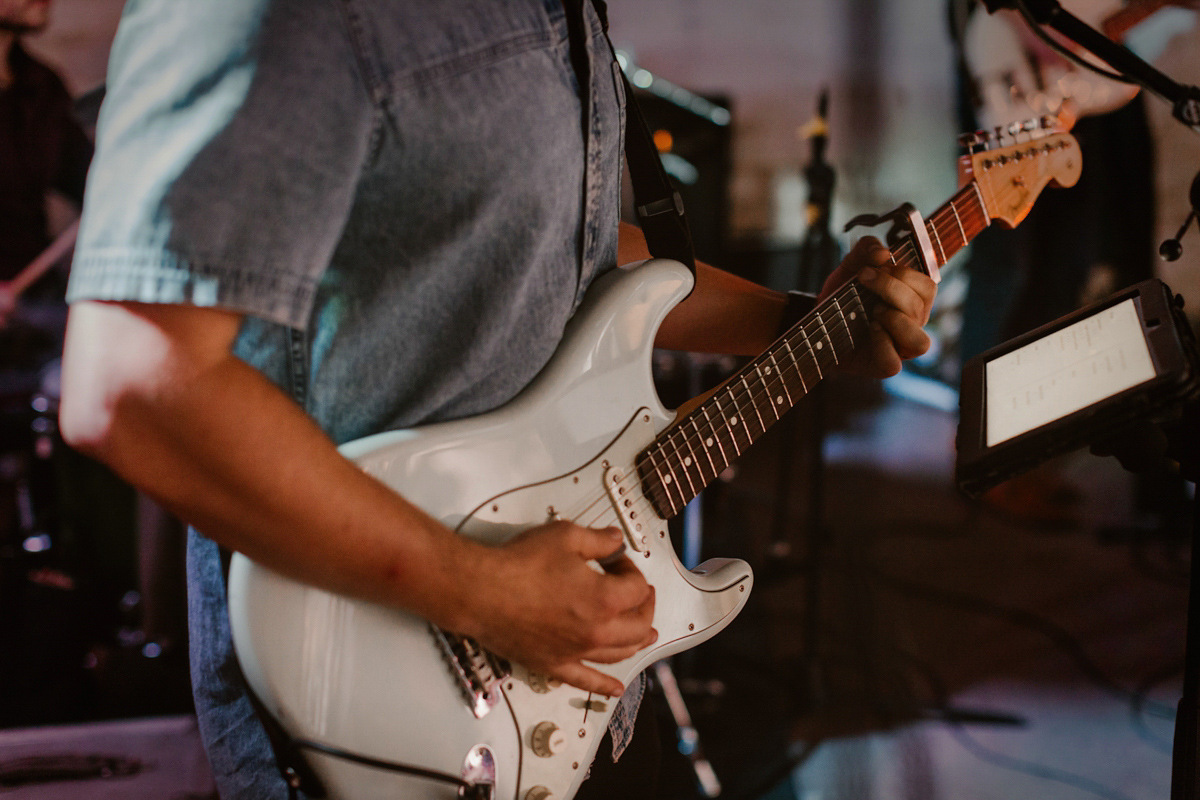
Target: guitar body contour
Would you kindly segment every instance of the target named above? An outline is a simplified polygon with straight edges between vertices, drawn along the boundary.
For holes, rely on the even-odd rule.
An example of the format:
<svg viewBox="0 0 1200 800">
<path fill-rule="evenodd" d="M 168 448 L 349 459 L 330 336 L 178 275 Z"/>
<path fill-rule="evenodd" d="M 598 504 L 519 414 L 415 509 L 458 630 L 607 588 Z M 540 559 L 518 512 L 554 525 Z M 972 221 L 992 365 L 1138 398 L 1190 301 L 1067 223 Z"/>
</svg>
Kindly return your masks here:
<svg viewBox="0 0 1200 800">
<path fill-rule="evenodd" d="M 479 417 L 412 430 L 388 432 L 345 444 L 340 451 L 366 471 L 451 528 L 483 542 L 499 543 L 556 515 L 592 527 L 618 525 L 626 531 L 628 554 L 655 588 L 657 643 L 623 662 L 597 667 L 626 684 L 652 662 L 702 643 L 728 625 L 744 605 L 752 587 L 752 572 L 743 561 L 713 560 L 688 573 L 676 558 L 662 519 L 644 499 L 634 460 L 675 418 L 658 402 L 649 369 L 654 336 L 665 314 L 691 289 L 691 273 L 676 261 L 654 260 L 610 272 L 595 282 L 551 361 L 528 388 L 504 407 Z M 229 575 L 229 609 L 236 652 L 250 686 L 293 738 L 312 741 L 356 757 L 494 780 L 494 797 L 509 800 L 542 797 L 541 787 L 559 800 L 571 798 L 582 783 L 617 702 L 533 675 L 516 663 L 485 700 L 464 697 L 462 677 L 426 622 L 414 615 L 309 587 L 235 555 Z M 305 755 L 334 798 L 451 798 L 459 796 L 453 785 L 310 750 Z"/>
</svg>

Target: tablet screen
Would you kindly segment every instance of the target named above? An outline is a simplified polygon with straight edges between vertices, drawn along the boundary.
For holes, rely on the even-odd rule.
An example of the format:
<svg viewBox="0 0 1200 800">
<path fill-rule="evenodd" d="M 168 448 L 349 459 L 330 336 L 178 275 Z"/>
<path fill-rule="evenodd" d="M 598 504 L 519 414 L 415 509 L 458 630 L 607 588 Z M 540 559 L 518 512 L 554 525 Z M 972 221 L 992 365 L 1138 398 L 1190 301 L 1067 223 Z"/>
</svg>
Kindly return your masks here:
<svg viewBox="0 0 1200 800">
<path fill-rule="evenodd" d="M 1156 374 L 1134 302 L 1131 298 L 990 361 L 985 366 L 986 402 L 986 445 L 990 447 L 1077 411 L 1154 378 Z"/>
</svg>

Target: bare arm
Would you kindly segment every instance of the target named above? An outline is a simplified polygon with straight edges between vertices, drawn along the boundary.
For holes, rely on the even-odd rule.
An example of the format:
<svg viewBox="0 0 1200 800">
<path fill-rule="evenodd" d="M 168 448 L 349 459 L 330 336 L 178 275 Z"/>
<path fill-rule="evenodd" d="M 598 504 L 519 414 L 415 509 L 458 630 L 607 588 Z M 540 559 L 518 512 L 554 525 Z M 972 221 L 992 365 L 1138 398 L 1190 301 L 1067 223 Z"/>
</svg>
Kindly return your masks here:
<svg viewBox="0 0 1200 800">
<path fill-rule="evenodd" d="M 73 305 L 68 324 L 61 423 L 65 440 L 99 459 L 215 540 L 289 576 L 323 588 L 407 609 L 451 630 L 471 635 L 502 655 L 579 686 L 611 695 L 621 693 L 620 683 L 580 663 L 582 659 L 601 662 L 619 661 L 652 641 L 653 593 L 627 558 L 610 574 L 600 576 L 586 565 L 619 547 L 618 531 L 591 531 L 564 522 L 538 528 L 499 548 L 484 547 L 456 535 L 346 460 L 311 419 L 263 376 L 231 354 L 241 317 L 227 312 L 182 306 L 84 302 Z"/>
<path fill-rule="evenodd" d="M 654 345 L 667 349 L 757 355 L 777 339 L 786 296 L 698 261 L 695 287 L 691 295 L 671 311 L 658 331 Z M 855 276 L 881 298 L 870 346 L 859 351 L 844 368 L 853 373 L 885 377 L 898 373 L 902 359 L 918 356 L 927 350 L 931 341 L 921 328 L 927 323 L 937 287 L 927 276 L 889 263 L 889 252 L 874 238 L 861 239 L 826 282 L 822 290 L 821 299 Z M 619 262 L 626 263 L 650 257 L 643 234 L 636 226 L 620 223 Z"/>
</svg>

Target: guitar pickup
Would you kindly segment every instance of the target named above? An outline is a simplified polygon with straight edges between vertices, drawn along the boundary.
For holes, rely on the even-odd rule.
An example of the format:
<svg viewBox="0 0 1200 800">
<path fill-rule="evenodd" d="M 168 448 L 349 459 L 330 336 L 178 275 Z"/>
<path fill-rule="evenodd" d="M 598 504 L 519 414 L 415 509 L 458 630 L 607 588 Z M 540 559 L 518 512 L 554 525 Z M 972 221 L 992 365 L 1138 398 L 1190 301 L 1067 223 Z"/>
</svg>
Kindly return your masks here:
<svg viewBox="0 0 1200 800">
<path fill-rule="evenodd" d="M 626 480 L 635 473 L 610 466 L 604 473 L 605 489 L 616 511 L 626 535 L 627 542 L 632 549 L 638 552 L 644 552 L 649 541 L 644 522 L 643 516 L 649 513 L 645 503 L 641 502 L 640 482 Z"/>
</svg>

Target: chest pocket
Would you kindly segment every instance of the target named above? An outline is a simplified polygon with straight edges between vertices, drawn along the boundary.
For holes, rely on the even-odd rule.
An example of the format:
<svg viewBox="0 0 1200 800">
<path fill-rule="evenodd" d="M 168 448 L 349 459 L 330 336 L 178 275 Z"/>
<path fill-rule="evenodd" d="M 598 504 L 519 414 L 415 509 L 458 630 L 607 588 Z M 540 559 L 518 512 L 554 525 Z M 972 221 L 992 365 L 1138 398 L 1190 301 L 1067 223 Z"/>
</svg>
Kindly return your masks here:
<svg viewBox="0 0 1200 800">
<path fill-rule="evenodd" d="M 565 32 L 553 19 L 558 0 L 429 0 L 425 2 L 393 2 L 375 3 L 368 0 L 339 0 L 343 7 L 349 28 L 358 48 L 364 75 L 377 101 L 385 103 L 400 93 L 488 65 L 520 53 L 557 44 Z"/>
</svg>

